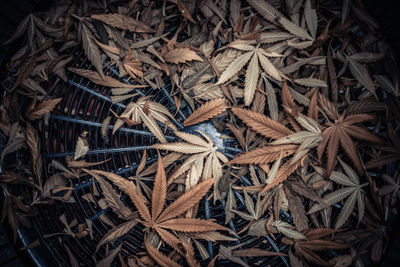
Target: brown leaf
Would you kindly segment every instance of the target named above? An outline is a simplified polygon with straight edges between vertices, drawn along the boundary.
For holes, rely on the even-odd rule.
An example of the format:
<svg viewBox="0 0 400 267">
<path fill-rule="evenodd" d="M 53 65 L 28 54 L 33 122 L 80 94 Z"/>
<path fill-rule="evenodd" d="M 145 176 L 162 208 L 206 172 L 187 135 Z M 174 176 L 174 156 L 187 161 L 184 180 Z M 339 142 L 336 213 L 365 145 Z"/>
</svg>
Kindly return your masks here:
<svg viewBox="0 0 400 267">
<path fill-rule="evenodd" d="M 110 267 L 115 257 L 120 250 L 123 244 L 122 242 L 119 246 L 112 250 L 111 251 L 106 257 L 96 264 L 96 267 Z"/>
<path fill-rule="evenodd" d="M 177 0 L 177 5 L 183 17 L 184 17 L 188 20 L 193 23 L 196 23 L 192 17 L 189 11 L 186 6 L 182 1 L 183 0 Z"/>
<path fill-rule="evenodd" d="M 199 202 L 201 198 L 205 195 L 213 184 L 215 179 L 208 179 L 203 182 L 199 184 L 181 196 L 164 210 L 161 214 L 157 220 L 158 222 L 162 222 L 178 216 L 191 208 Z"/>
<path fill-rule="evenodd" d="M 273 146 L 269 145 L 271 146 L 266 146 L 252 150 L 252 151 L 241 154 L 230 161 L 226 164 L 264 164 L 272 162 L 277 160 L 281 157 L 289 156 L 293 154 L 297 151 L 298 145 L 277 145 Z"/>
<path fill-rule="evenodd" d="M 244 109 L 236 108 L 232 108 L 233 113 L 246 123 L 251 129 L 264 136 L 268 138 L 278 139 L 293 133 L 293 132 L 280 123 L 269 118 L 262 114 L 248 110 Z"/>
<path fill-rule="evenodd" d="M 225 103 L 225 99 L 216 99 L 214 100 L 206 103 L 202 105 L 191 114 L 184 122 L 184 126 L 188 126 L 196 124 L 205 121 L 214 117 L 222 113 L 226 108 Z"/>
<path fill-rule="evenodd" d="M 145 238 L 144 242 L 146 249 L 150 256 L 160 265 L 164 267 L 181 267 L 181 265 L 180 265 L 171 259 L 160 252 L 154 247 L 148 243 L 146 239 Z"/>
<path fill-rule="evenodd" d="M 230 229 L 210 220 L 205 220 L 193 218 L 180 218 L 176 219 L 170 219 L 166 221 L 159 223 L 158 226 L 161 227 L 169 229 L 174 231 L 189 232 L 206 232 L 220 230 L 231 231 Z"/>
<path fill-rule="evenodd" d="M 113 182 L 113 184 L 117 186 L 120 190 L 127 194 L 138 210 L 141 217 L 147 221 L 151 221 L 151 218 L 150 213 L 144 201 L 142 196 L 138 195 L 137 192 L 135 184 L 131 181 L 129 181 L 122 177 L 116 174 L 99 170 L 90 170 L 84 169 L 82 170 L 86 172 L 93 176 L 96 175 L 102 175 L 106 177 Z"/>
<path fill-rule="evenodd" d="M 140 61 L 135 57 L 133 51 L 131 50 L 129 50 L 126 55 L 124 59 L 123 64 L 125 69 L 132 78 L 135 79 L 137 75 L 139 78 L 143 78 L 142 65 Z"/>
<path fill-rule="evenodd" d="M 192 60 L 203 62 L 203 60 L 197 53 L 192 50 L 188 48 L 176 48 L 166 52 L 163 56 L 164 60 L 171 63 L 177 64 L 181 63 L 185 63 L 189 61 L 194 61 Z"/>
<path fill-rule="evenodd" d="M 120 197 L 112 187 L 111 184 L 106 181 L 101 177 L 95 173 L 91 172 L 90 174 L 99 182 L 101 188 L 106 201 L 110 208 L 116 213 L 117 213 L 120 218 L 127 219 L 132 219 L 134 214 L 133 213 L 120 199 Z"/>
<path fill-rule="evenodd" d="M 130 220 L 117 226 L 108 231 L 102 238 L 99 242 L 96 247 L 96 252 L 103 245 L 109 242 L 110 243 L 114 242 L 116 240 L 122 236 L 126 234 L 137 224 L 137 220 Z"/>
<path fill-rule="evenodd" d="M 41 147 L 38 132 L 31 124 L 27 122 L 26 125 L 27 129 L 26 130 L 26 142 L 28 146 L 31 153 L 32 159 L 32 165 L 34 172 L 35 175 L 38 181 L 40 186 L 41 186 L 42 182 L 41 181 L 42 176 L 43 160 L 42 162 Z"/>
<path fill-rule="evenodd" d="M 54 98 L 56 99 L 51 99 L 42 101 L 41 103 L 31 110 L 27 111 L 27 118 L 30 120 L 35 120 L 41 118 L 44 114 L 49 113 L 54 110 L 54 109 L 58 103 L 63 99 L 61 98 Z"/>
<path fill-rule="evenodd" d="M 299 231 L 303 231 L 307 229 L 308 229 L 308 221 L 305 210 L 304 211 L 304 206 L 301 200 L 295 195 L 286 187 L 284 187 L 286 197 L 287 197 L 289 203 L 289 207 L 290 213 L 293 219 L 293 221 L 296 227 Z"/>
<path fill-rule="evenodd" d="M 82 26 L 81 35 L 82 43 L 84 51 L 86 55 L 90 61 L 95 67 L 98 73 L 97 73 L 102 79 L 104 78 L 103 67 L 102 68 L 103 62 L 100 53 L 100 51 L 95 41 L 95 38 L 92 33 L 88 26 L 86 26 L 84 22 L 80 25 Z"/>
<path fill-rule="evenodd" d="M 113 14 L 95 14 L 91 15 L 91 18 L 99 20 L 109 25 L 120 29 L 127 30 L 132 32 L 147 33 L 151 33 L 155 32 L 155 31 L 144 23 L 133 18 L 121 14 L 115 13 Z"/>
<path fill-rule="evenodd" d="M 158 166 L 156 175 L 154 181 L 154 185 L 152 197 L 152 220 L 155 221 L 160 214 L 164 207 L 166 199 L 167 183 L 166 175 L 165 172 L 162 158 L 159 152 L 158 153 Z"/>
</svg>

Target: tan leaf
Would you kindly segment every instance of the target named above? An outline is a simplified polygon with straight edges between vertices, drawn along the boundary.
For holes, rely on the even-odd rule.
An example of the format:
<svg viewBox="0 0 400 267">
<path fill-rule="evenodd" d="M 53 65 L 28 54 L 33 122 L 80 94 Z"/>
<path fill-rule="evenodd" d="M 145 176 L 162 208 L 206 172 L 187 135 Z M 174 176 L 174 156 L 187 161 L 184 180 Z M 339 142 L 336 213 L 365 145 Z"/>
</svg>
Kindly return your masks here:
<svg viewBox="0 0 400 267">
<path fill-rule="evenodd" d="M 243 54 L 236 58 L 225 70 L 219 78 L 217 83 L 215 84 L 218 85 L 223 84 L 233 77 L 236 74 L 245 66 L 252 56 L 253 56 L 254 52 L 251 51 Z"/>
<path fill-rule="evenodd" d="M 246 73 L 245 79 L 244 98 L 245 105 L 248 106 L 252 103 L 254 96 L 257 84 L 258 83 L 259 71 L 258 59 L 257 54 L 253 53 L 253 55 L 248 66 Z"/>
<path fill-rule="evenodd" d="M 185 63 L 189 61 L 194 61 L 192 60 L 203 62 L 203 60 L 197 53 L 192 50 L 188 48 L 176 48 L 169 51 L 163 55 L 164 60 L 171 63 L 177 64 L 181 63 Z"/>
<path fill-rule="evenodd" d="M 109 25 L 120 29 L 127 30 L 132 32 L 149 33 L 155 32 L 155 31 L 144 23 L 133 18 L 121 14 L 115 13 L 113 14 L 95 14 L 91 15 L 91 18 L 99 20 Z"/>
<path fill-rule="evenodd" d="M 105 86 L 110 87 L 121 88 L 119 87 L 130 88 L 143 88 L 149 86 L 147 85 L 136 85 L 126 84 L 119 81 L 109 76 L 104 76 L 104 79 L 100 77 L 100 75 L 96 72 L 84 69 L 78 69 L 70 67 L 69 66 L 68 70 L 79 75 L 84 77 L 96 84 Z"/>
<path fill-rule="evenodd" d="M 277 221 L 272 222 L 271 225 L 277 228 L 277 230 L 286 236 L 290 238 L 297 239 L 306 239 L 306 237 L 301 233 L 295 230 L 292 229 L 295 228 L 291 225 L 285 222 L 277 220 Z"/>
<path fill-rule="evenodd" d="M 313 39 L 317 38 L 316 37 L 317 30 L 318 24 L 318 20 L 316 12 L 316 10 L 311 8 L 311 2 L 310 0 L 306 0 L 305 4 L 304 13 L 307 25 L 310 33 Z"/>
<path fill-rule="evenodd" d="M 298 84 L 301 85 L 309 87 L 328 87 L 325 81 L 313 78 L 301 78 L 299 79 L 294 79 L 293 81 Z"/>
<path fill-rule="evenodd" d="M 284 28 L 289 32 L 294 35 L 302 39 L 309 40 L 313 40 L 313 38 L 302 28 L 298 26 L 289 20 L 282 16 L 277 19 L 282 26 Z"/>
<path fill-rule="evenodd" d="M 88 153 L 89 149 L 87 142 L 85 142 L 83 138 L 79 136 L 77 140 L 77 142 L 75 147 L 74 160 L 76 160 L 84 156 Z"/>
<path fill-rule="evenodd" d="M 225 99 L 216 99 L 214 100 L 206 103 L 202 105 L 191 114 L 184 122 L 184 126 L 188 126 L 196 124 L 205 121 L 214 117 L 222 113 L 226 109 L 225 104 Z"/>
<path fill-rule="evenodd" d="M 260 52 L 257 52 L 257 55 L 260 63 L 265 72 L 273 78 L 281 82 L 283 74 L 275 67 L 269 59 Z"/>
</svg>

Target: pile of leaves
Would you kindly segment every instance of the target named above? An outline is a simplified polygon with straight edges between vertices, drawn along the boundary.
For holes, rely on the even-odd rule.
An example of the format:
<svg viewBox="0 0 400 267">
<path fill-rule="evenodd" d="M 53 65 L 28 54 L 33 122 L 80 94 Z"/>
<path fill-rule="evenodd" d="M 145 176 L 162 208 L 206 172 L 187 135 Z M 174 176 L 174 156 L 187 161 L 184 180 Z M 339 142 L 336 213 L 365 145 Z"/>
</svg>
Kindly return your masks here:
<svg viewBox="0 0 400 267">
<path fill-rule="evenodd" d="M 111 228 L 100 240 L 93 251 L 93 264 L 107 266 L 119 261 L 122 266 L 191 266 L 227 264 L 246 266 L 266 263 L 276 257 L 293 266 L 346 266 L 353 263 L 363 265 L 360 256 L 367 252 L 372 262 L 379 262 L 390 246 L 390 221 L 398 213 L 400 140 L 399 133 L 399 77 L 395 58 L 379 32 L 376 22 L 366 12 L 359 0 L 298 1 L 254 0 L 83 1 L 64 0 L 48 11 L 27 16 L 21 23 L 15 33 L 5 44 L 12 53 L 2 69 L 4 94 L 0 108 L 0 129 L 4 137 L 0 180 L 5 197 L 2 202 L 2 221 L 8 221 L 14 232 L 14 241 L 19 225 L 29 227 L 30 219 L 42 206 L 61 201 L 73 206 L 75 202 L 74 187 L 82 177 L 90 177 L 94 194 L 83 195 L 82 199 L 105 211 L 99 218 Z M 107 141 L 123 127 L 149 130 L 154 139 L 143 152 L 132 177 L 127 178 L 103 170 L 107 161 L 90 162 L 85 159 L 90 150 L 91 134 L 85 131 L 73 139 L 75 148 L 73 155 L 45 165 L 42 155 L 55 140 L 46 140 L 46 129 L 51 114 L 64 113 L 60 106 L 69 99 L 54 97 L 56 88 L 69 80 L 69 75 L 78 75 L 106 89 L 102 94 L 114 104 L 110 109 L 112 115 L 102 119 L 101 135 Z M 44 235 L 42 241 L 62 234 L 69 238 L 93 240 L 94 231 L 91 220 L 81 221 L 63 215 L 59 218 L 64 232 Z M 133 228 L 143 232 L 141 252 L 131 255 L 124 249 L 123 239 Z M 199 207 L 203 201 L 224 207 L 222 220 L 214 220 Z M 166 90 L 175 105 L 166 107 L 144 92 L 147 87 L 154 91 Z M 200 130 L 189 132 L 190 127 L 211 123 L 218 133 L 217 139 Z M 91 65 L 87 68 L 78 68 L 73 59 L 77 51 L 83 51 Z M 63 243 L 72 266 L 80 266 L 77 256 Z M 276 250 L 269 250 L 255 241 L 262 238 L 275 246 Z M 155 163 L 148 163 L 148 150 L 158 151 Z M 114 112 L 119 102 L 127 106 L 123 112 Z M 220 143 L 229 142 L 235 145 L 228 152 Z M 214 257 L 206 242 L 219 250 Z M 118 73 L 117 78 L 109 73 L 110 67 Z M 29 247 L 40 245 L 39 240 Z"/>
</svg>

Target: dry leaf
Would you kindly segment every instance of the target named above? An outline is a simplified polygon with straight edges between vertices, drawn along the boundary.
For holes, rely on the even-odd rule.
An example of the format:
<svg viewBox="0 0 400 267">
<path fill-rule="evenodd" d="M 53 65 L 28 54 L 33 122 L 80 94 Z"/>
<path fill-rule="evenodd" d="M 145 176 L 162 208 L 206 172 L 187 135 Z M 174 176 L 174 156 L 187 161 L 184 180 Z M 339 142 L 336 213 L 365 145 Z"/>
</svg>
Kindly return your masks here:
<svg viewBox="0 0 400 267">
<path fill-rule="evenodd" d="M 200 123 L 201 122 L 208 120 L 222 113 L 226 109 L 225 104 L 225 99 L 216 99 L 214 100 L 206 103 L 202 105 L 191 114 L 184 122 L 184 126 L 188 126 Z"/>
</svg>

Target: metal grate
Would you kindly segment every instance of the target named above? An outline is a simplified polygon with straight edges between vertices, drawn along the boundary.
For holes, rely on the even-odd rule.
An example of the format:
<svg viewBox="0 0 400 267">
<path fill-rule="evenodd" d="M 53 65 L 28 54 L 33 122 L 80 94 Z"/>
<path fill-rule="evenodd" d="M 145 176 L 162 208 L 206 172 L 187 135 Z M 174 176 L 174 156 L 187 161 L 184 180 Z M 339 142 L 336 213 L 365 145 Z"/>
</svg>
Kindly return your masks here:
<svg viewBox="0 0 400 267">
<path fill-rule="evenodd" d="M 85 159 L 90 162 L 95 162 L 110 159 L 107 163 L 101 164 L 99 168 L 127 177 L 134 174 L 139 163 L 144 149 L 155 142 L 154 136 L 146 129 L 139 125 L 134 127 L 122 127 L 113 135 L 111 134 L 115 118 L 111 121 L 108 131 L 108 141 L 102 138 L 100 132 L 102 120 L 111 115 L 110 109 L 120 114 L 132 99 L 120 103 L 112 104 L 109 89 L 92 83 L 88 80 L 70 72 L 66 83 L 56 79 L 49 91 L 51 95 L 64 98 L 43 127 L 41 136 L 43 161 L 45 167 L 53 160 L 63 161 L 63 157 L 73 155 L 75 142 L 78 136 L 85 130 L 89 132 L 88 137 L 90 150 Z M 64 245 L 68 247 L 81 263 L 88 266 L 93 263 L 92 258 L 96 245 L 102 237 L 111 227 L 105 224 L 99 217 L 102 213 L 109 214 L 108 218 L 116 225 L 124 222 L 111 214 L 109 210 L 103 210 L 93 204 L 82 199 L 82 195 L 91 193 L 96 201 L 102 197 L 95 197 L 92 187 L 92 179 L 83 176 L 80 180 L 75 180 L 73 195 L 77 203 L 67 203 L 55 201 L 53 205 L 43 207 L 39 209 L 39 214 L 33 221 L 32 232 L 21 231 L 23 238 L 32 240 L 36 235 L 51 254 L 47 255 L 45 250 L 40 250 L 33 255 L 39 265 L 50 266 L 48 259 L 52 259 L 64 266 L 69 266 L 69 260 Z M 199 126 L 184 128 L 181 123 L 191 114 L 191 108 L 187 107 L 177 113 L 176 120 L 178 129 L 191 132 L 199 127 L 213 138 L 214 142 L 218 143 L 220 151 L 231 158 L 236 154 L 241 151 L 234 140 L 226 140 L 218 139 L 219 134 L 211 123 L 204 123 Z M 64 213 L 69 222 L 76 218 L 79 223 L 85 223 L 86 218 L 93 222 L 93 241 L 87 236 L 78 240 L 67 235 L 51 235 L 63 231 L 64 227 L 58 219 Z M 142 244 L 144 234 L 141 226 L 137 225 L 128 233 L 114 243 L 114 248 L 123 242 L 121 253 L 126 256 L 143 251 Z M 137 90 L 141 95 L 151 95 L 153 101 L 163 104 L 174 113 L 176 106 L 169 94 L 171 87 L 169 79 L 165 79 L 165 86 L 159 90 L 154 90 L 150 87 Z M 207 201 L 207 195 L 200 205 L 198 216 L 205 218 L 213 218 L 220 223 L 224 223 L 224 201 L 218 202 L 214 205 L 212 201 Z M 242 241 L 244 248 L 256 246 L 269 250 L 281 252 L 287 251 L 287 246 L 277 246 L 271 237 L 260 238 L 248 236 L 230 244 L 235 245 Z M 290 266 L 284 257 L 271 257 L 255 258 L 247 260 L 247 264 L 256 264 L 260 266 L 275 265 Z M 72 66 L 90 70 L 91 66 L 86 57 L 81 51 L 74 51 L 75 59 Z M 228 224 L 233 231 L 239 231 L 248 223 L 237 216 Z M 205 246 L 212 258 L 218 253 L 218 246 L 205 242 Z M 147 154 L 147 165 L 152 163 L 158 159 L 155 151 L 149 150 Z M 237 209 L 245 211 L 244 199 L 238 192 L 234 192 L 239 204 Z M 107 67 L 105 73 L 119 80 L 118 71 L 111 67 Z M 96 254 L 96 258 L 103 258 L 106 252 L 104 246 Z M 237 185 L 251 185 L 246 178 L 242 176 Z M 173 142 L 176 138 L 172 132 L 166 132 L 167 139 Z M 52 169 L 46 169 L 44 178 L 48 179 L 52 173 Z M 121 199 L 129 206 L 133 206 L 122 196 Z M 283 218 L 290 219 L 286 213 L 282 213 Z M 218 264 L 228 263 L 222 260 Z"/>
</svg>

